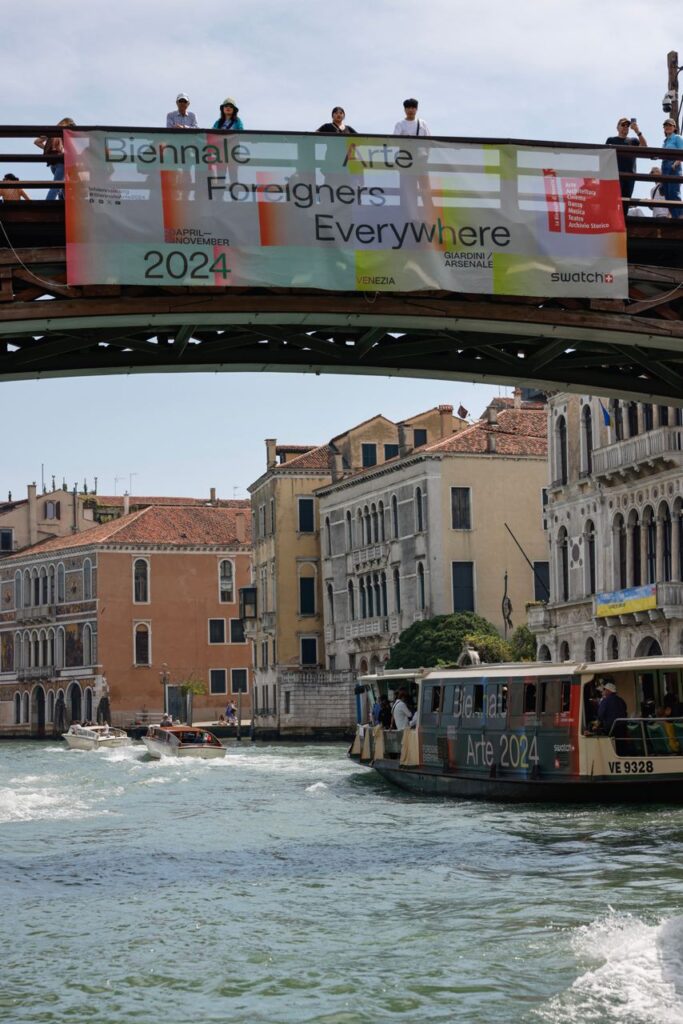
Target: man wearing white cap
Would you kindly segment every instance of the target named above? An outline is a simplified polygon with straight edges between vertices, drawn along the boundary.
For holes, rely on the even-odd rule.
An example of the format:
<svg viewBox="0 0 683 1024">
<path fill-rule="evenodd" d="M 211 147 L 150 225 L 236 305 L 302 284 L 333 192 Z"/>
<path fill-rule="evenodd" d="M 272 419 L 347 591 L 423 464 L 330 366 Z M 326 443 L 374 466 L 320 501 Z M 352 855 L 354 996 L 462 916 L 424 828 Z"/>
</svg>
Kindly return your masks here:
<svg viewBox="0 0 683 1024">
<path fill-rule="evenodd" d="M 186 93 L 180 92 L 176 98 L 176 102 L 177 110 L 168 113 L 166 119 L 166 127 L 171 129 L 176 128 L 193 129 L 197 129 L 198 126 L 195 114 L 189 111 L 189 98 Z"/>
<path fill-rule="evenodd" d="M 598 707 L 597 714 L 600 731 L 609 735 L 615 722 L 619 719 L 627 718 L 627 707 L 625 701 L 618 695 L 616 685 L 610 679 L 603 684 L 603 695 Z"/>
</svg>

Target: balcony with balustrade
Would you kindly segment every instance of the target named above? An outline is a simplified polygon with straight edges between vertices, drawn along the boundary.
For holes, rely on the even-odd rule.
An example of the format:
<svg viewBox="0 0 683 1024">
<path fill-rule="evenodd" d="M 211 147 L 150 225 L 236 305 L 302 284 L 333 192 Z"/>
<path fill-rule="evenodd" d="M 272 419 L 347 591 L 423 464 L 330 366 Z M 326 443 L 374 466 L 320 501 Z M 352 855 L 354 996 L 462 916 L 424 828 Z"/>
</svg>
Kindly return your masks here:
<svg viewBox="0 0 683 1024">
<path fill-rule="evenodd" d="M 683 466 L 683 426 L 663 426 L 598 449 L 593 452 L 593 477 L 600 482 L 610 485 L 641 477 L 672 466 Z"/>
</svg>

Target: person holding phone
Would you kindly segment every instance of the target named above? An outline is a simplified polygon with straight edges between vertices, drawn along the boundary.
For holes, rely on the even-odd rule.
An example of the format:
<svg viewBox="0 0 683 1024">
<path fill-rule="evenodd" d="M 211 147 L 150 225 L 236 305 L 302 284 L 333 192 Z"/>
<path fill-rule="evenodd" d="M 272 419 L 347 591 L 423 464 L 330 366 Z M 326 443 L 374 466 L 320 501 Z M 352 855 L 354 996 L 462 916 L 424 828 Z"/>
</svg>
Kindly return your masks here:
<svg viewBox="0 0 683 1024">
<path fill-rule="evenodd" d="M 638 126 L 636 117 L 620 117 L 617 123 L 617 135 L 608 137 L 605 144 L 615 146 L 634 146 L 647 147 L 647 142 Z M 634 173 L 636 166 L 636 158 L 625 155 L 617 154 L 617 163 L 619 172 Z M 621 194 L 623 198 L 631 198 L 636 180 L 621 177 Z M 635 134 L 632 136 L 628 135 L 631 130 Z"/>
</svg>

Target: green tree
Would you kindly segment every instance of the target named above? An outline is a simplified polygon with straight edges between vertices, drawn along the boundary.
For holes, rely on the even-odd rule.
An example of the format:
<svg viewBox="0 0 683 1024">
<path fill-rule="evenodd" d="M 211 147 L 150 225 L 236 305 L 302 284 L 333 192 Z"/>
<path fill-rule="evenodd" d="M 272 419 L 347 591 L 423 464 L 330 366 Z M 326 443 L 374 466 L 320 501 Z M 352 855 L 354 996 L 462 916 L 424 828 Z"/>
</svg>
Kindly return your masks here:
<svg viewBox="0 0 683 1024">
<path fill-rule="evenodd" d="M 492 634 L 481 632 L 466 634 L 464 641 L 473 645 L 477 650 L 483 663 L 494 663 L 509 662 L 513 660 L 511 645 L 497 634 Z"/>
<path fill-rule="evenodd" d="M 404 668 L 435 667 L 441 664 L 454 664 L 461 651 L 466 636 L 470 634 L 482 634 L 488 636 L 498 636 L 496 629 L 489 621 L 472 612 L 458 612 L 453 614 L 437 616 L 415 623 L 401 633 L 396 644 L 391 650 L 387 668 Z"/>
<path fill-rule="evenodd" d="M 515 661 L 531 661 L 536 660 L 536 639 L 534 635 L 526 625 L 520 625 L 514 631 L 510 639 L 510 645 L 512 653 L 512 659 Z"/>
</svg>

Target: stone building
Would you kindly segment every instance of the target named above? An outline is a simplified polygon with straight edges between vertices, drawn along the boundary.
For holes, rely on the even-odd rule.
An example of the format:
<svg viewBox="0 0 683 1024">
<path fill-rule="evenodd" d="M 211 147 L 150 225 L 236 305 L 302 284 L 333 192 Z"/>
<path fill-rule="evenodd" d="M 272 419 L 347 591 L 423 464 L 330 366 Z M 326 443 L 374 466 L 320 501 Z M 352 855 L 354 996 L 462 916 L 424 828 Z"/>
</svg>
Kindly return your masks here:
<svg viewBox="0 0 683 1024">
<path fill-rule="evenodd" d="M 551 568 L 550 601 L 529 609 L 529 626 L 537 634 L 539 659 L 597 661 L 660 654 L 677 655 L 683 652 L 683 423 L 681 408 L 557 393 L 549 401 L 550 479 L 546 519 Z"/>
<path fill-rule="evenodd" d="M 496 399 L 490 404 L 481 420 L 456 433 L 446 429 L 425 444 L 416 446 L 409 432 L 401 430 L 397 457 L 373 467 L 349 472 L 338 463 L 331 482 L 317 490 L 322 534 L 322 575 L 326 657 L 328 666 L 362 674 L 384 664 L 401 631 L 419 620 L 460 610 L 472 610 L 492 621 L 503 633 L 505 626 L 501 611 L 506 572 L 515 625 L 527 602 L 546 592 L 547 550 L 543 529 L 543 491 L 547 478 L 546 411 L 541 403 L 522 403 L 518 394 L 515 399 Z"/>
<path fill-rule="evenodd" d="M 70 537 L 50 539 L 0 560 L 0 735 L 42 735 L 53 731 L 60 702 L 66 705 L 66 721 L 94 718 L 99 697 L 108 692 L 114 723 L 126 726 L 141 718 L 159 716 L 170 693 L 188 682 L 202 684 L 205 692 L 194 697 L 195 720 L 216 719 L 230 698 L 239 695 L 243 715 L 249 717 L 252 667 L 251 647 L 243 635 L 237 591 L 251 580 L 251 537 L 249 508 L 148 507 Z"/>
<path fill-rule="evenodd" d="M 257 597 L 255 618 L 248 625 L 248 636 L 253 640 L 255 665 L 254 714 L 258 729 L 290 735 L 346 735 L 355 720 L 354 667 L 347 661 L 342 668 L 326 651 L 324 613 L 326 593 L 323 583 L 320 517 L 317 490 L 338 475 L 376 468 L 398 458 L 400 442 L 421 445 L 463 429 L 466 421 L 454 416 L 451 405 L 429 410 L 398 424 L 379 414 L 319 446 L 287 446 L 266 440 L 267 471 L 250 486 L 254 532 L 254 579 Z M 326 526 L 322 526 L 322 543 L 327 544 Z"/>
</svg>

